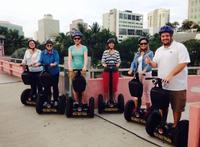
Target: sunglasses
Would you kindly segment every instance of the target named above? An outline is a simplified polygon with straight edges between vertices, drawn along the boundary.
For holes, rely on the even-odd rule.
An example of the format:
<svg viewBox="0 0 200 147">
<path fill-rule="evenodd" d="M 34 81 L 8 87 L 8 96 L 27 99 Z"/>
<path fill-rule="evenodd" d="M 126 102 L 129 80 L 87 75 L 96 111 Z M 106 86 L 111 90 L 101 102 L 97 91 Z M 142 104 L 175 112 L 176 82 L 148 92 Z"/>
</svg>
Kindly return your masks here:
<svg viewBox="0 0 200 147">
<path fill-rule="evenodd" d="M 140 43 L 140 45 L 147 45 L 149 43 Z"/>
<path fill-rule="evenodd" d="M 80 38 L 74 38 L 74 40 L 80 40 Z"/>
<path fill-rule="evenodd" d="M 47 43 L 46 47 L 51 47 L 54 46 L 50 44 L 48 45 Z"/>
</svg>

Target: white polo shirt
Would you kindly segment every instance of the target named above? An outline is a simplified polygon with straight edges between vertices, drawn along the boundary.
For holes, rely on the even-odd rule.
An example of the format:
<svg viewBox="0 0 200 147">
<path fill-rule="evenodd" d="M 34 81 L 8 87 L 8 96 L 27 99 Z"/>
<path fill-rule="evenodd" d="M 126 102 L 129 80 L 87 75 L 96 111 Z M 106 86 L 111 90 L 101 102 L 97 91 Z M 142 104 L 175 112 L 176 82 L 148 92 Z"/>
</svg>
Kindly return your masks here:
<svg viewBox="0 0 200 147">
<path fill-rule="evenodd" d="M 178 65 L 176 64 L 185 63 L 190 63 L 190 59 L 189 54 L 186 47 L 181 43 L 175 41 L 174 40 L 168 48 L 164 48 L 164 46 L 162 46 L 156 50 L 155 55 L 153 59 L 153 61 L 157 63 L 158 67 L 158 77 L 163 79 L 164 78 Z M 169 83 L 163 87 L 165 89 L 174 91 L 185 90 L 187 89 L 187 81 L 188 71 L 186 66 L 182 71 L 175 76 L 173 78 Z"/>
</svg>

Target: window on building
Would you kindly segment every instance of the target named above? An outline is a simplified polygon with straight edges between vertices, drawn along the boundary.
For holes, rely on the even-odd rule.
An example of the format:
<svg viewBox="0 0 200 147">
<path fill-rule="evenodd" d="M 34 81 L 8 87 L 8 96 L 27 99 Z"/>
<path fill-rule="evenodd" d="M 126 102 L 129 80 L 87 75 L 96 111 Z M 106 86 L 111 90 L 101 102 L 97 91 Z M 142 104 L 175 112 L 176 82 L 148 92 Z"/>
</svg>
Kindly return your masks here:
<svg viewBox="0 0 200 147">
<path fill-rule="evenodd" d="M 128 19 L 128 15 L 126 14 L 124 14 L 124 19 Z"/>
<path fill-rule="evenodd" d="M 136 35 L 142 35 L 142 30 L 136 30 Z"/>
<path fill-rule="evenodd" d="M 132 15 L 132 20 L 135 20 L 135 15 Z"/>
<path fill-rule="evenodd" d="M 132 19 L 130 14 L 129 16 L 128 14 L 128 20 L 131 20 Z"/>
<path fill-rule="evenodd" d="M 125 29 L 119 29 L 119 35 L 127 35 L 127 30 Z"/>
<path fill-rule="evenodd" d="M 121 13 L 119 13 L 119 19 L 123 19 L 123 14 Z"/>
<path fill-rule="evenodd" d="M 136 16 L 136 20 L 139 21 L 140 19 L 140 17 L 138 16 Z"/>
<path fill-rule="evenodd" d="M 135 30 L 133 29 L 128 29 L 128 35 L 134 35 L 135 34 Z"/>
</svg>

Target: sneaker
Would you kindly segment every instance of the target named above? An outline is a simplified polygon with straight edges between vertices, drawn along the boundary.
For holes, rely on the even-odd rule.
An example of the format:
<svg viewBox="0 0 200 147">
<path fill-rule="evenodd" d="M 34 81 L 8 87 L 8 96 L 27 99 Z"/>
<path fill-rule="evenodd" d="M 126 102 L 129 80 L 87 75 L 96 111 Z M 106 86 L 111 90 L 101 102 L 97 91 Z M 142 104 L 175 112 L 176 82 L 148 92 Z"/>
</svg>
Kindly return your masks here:
<svg viewBox="0 0 200 147">
<path fill-rule="evenodd" d="M 88 109 L 88 105 L 87 104 L 83 104 L 82 108 L 84 109 L 82 110 L 87 110 Z"/>
<path fill-rule="evenodd" d="M 159 128 L 158 131 L 159 134 L 163 134 L 164 132 L 163 128 Z"/>
<path fill-rule="evenodd" d="M 135 115 L 138 119 L 140 117 L 140 113 L 137 111 L 136 110 Z"/>
<path fill-rule="evenodd" d="M 54 107 L 58 106 L 58 101 L 54 101 Z"/>
<path fill-rule="evenodd" d="M 79 104 L 78 102 L 74 102 L 73 105 L 74 108 L 78 108 Z"/>
<path fill-rule="evenodd" d="M 43 104 L 43 106 L 47 106 L 48 102 L 47 104 L 46 100 Z"/>
</svg>

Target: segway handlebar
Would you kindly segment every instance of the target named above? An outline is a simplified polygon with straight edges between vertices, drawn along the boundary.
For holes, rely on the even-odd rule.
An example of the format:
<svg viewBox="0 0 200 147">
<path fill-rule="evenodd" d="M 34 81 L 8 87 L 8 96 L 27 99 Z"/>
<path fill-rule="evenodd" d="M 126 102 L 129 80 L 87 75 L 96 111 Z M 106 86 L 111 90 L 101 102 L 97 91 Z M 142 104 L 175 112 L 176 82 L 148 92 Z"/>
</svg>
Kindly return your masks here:
<svg viewBox="0 0 200 147">
<path fill-rule="evenodd" d="M 162 79 L 156 76 L 154 77 L 148 77 L 144 79 L 147 80 L 152 80 L 153 84 L 156 85 L 158 84 L 160 88 L 161 86 L 162 88 Z"/>
<path fill-rule="evenodd" d="M 104 71 L 117 71 L 118 69 L 118 67 L 116 67 L 116 64 L 108 64 L 107 67 L 104 67 Z"/>
<path fill-rule="evenodd" d="M 82 69 L 73 69 L 73 71 L 82 71 Z M 85 71 L 88 72 L 88 70 Z"/>
</svg>

